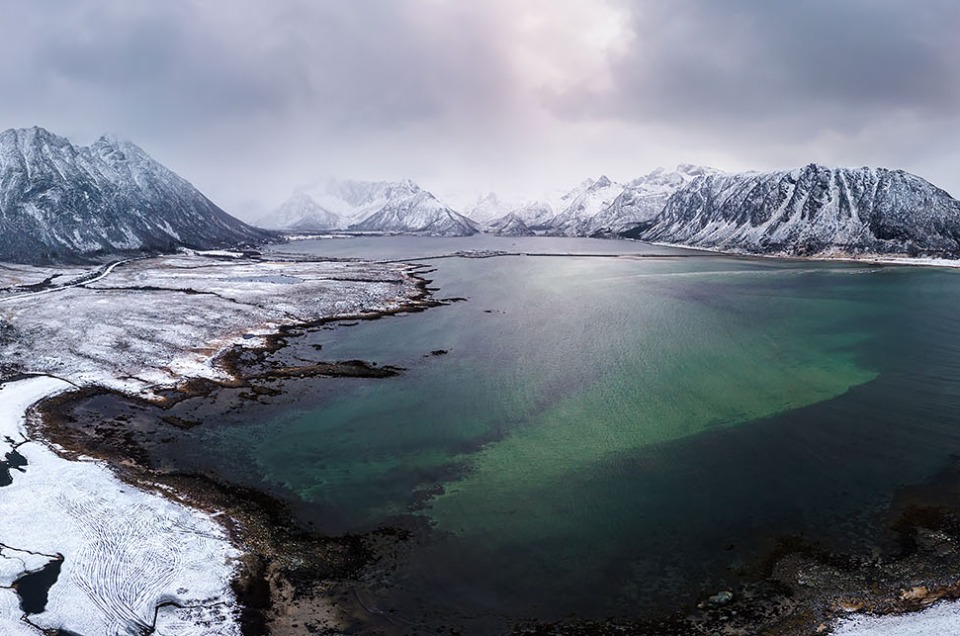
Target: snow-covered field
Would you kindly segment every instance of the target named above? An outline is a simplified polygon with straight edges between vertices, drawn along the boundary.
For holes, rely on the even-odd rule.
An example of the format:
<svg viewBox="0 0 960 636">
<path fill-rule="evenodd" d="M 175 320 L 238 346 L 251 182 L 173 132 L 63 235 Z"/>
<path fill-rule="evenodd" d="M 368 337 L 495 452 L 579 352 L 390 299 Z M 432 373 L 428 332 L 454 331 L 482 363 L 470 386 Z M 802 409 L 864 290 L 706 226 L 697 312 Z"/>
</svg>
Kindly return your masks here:
<svg viewBox="0 0 960 636">
<path fill-rule="evenodd" d="M 81 634 L 239 634 L 235 598 L 229 586 L 238 552 L 210 516 L 124 484 L 101 462 L 64 460 L 40 441 L 27 439 L 23 426 L 25 410 L 40 399 L 72 388 L 67 382 L 49 377 L 36 377 L 0 385 L 0 447 L 5 454 L 17 450 L 27 464 L 11 471 L 12 482 L 0 489 L 0 633 L 7 635 L 35 635 L 58 629 Z M 12 586 L 15 579 L 62 559 L 61 571 L 51 587 L 44 612 L 26 615 Z"/>
<path fill-rule="evenodd" d="M 0 453 L 5 454 L 0 480 L 0 634 L 17 636 L 56 632 L 104 636 L 151 633 L 161 635 L 240 634 L 237 603 L 230 586 L 239 554 L 213 516 L 121 482 L 102 461 L 64 459 L 41 440 L 27 438 L 24 415 L 35 402 L 78 386 L 98 385 L 146 396 L 190 378 L 228 379 L 212 362 L 217 353 L 236 342 L 254 346 L 282 325 L 396 309 L 420 293 L 403 266 L 332 262 L 263 261 L 192 254 L 130 261 L 111 267 L 64 271 L 14 266 L 0 270 L 0 359 L 6 373 L 45 374 L 0 384 Z M 28 573 L 52 572 L 59 566 L 44 608 L 40 592 L 23 602 L 13 583 Z M 54 277 L 53 287 L 23 288 Z"/>
<path fill-rule="evenodd" d="M 223 371 L 211 364 L 212 355 L 234 343 L 256 345 L 282 325 L 312 322 L 328 316 L 347 316 L 395 309 L 418 293 L 413 280 L 405 274 L 404 266 L 373 265 L 350 262 L 255 261 L 248 259 L 217 259 L 193 254 L 131 261 L 121 264 L 99 280 L 53 291 L 0 295 L 0 362 L 11 372 L 50 374 L 80 386 L 97 385 L 145 396 L 189 378 L 226 379 Z"/>
<path fill-rule="evenodd" d="M 960 633 L 960 602 L 942 602 L 916 614 L 877 616 L 857 615 L 839 622 L 837 627 L 831 632 L 835 636 L 944 636 Z"/>
</svg>

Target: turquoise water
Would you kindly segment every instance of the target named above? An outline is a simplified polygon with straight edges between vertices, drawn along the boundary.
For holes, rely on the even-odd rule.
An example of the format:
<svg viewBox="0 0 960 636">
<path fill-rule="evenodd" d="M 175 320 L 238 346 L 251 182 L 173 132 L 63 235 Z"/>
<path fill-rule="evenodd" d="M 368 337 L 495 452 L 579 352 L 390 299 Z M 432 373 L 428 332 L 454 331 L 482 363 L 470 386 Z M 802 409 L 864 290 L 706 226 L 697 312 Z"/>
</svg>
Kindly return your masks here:
<svg viewBox="0 0 960 636">
<path fill-rule="evenodd" d="M 301 243 L 285 248 L 335 256 L 409 258 L 482 248 L 528 253 L 621 253 L 627 256 L 515 256 L 427 260 L 438 296 L 468 299 L 421 313 L 311 333 L 280 355 L 334 359 L 360 358 L 406 368 L 399 377 L 382 380 L 320 379 L 287 381 L 284 395 L 201 429 L 191 443 L 203 460 L 236 481 L 272 489 L 324 533 L 360 532 L 418 517 L 430 526 L 394 574 L 362 590 L 370 602 L 410 621 L 437 614 L 468 622 L 474 617 L 642 616 L 691 603 L 701 594 L 735 582 L 741 570 L 778 536 L 802 534 L 854 551 L 868 541 L 872 521 L 899 487 L 930 479 L 960 450 L 960 330 L 953 315 L 960 299 L 960 273 L 944 270 L 706 257 L 659 259 L 628 255 L 683 253 L 634 243 L 559 239 L 422 239 L 398 237 Z"/>
</svg>

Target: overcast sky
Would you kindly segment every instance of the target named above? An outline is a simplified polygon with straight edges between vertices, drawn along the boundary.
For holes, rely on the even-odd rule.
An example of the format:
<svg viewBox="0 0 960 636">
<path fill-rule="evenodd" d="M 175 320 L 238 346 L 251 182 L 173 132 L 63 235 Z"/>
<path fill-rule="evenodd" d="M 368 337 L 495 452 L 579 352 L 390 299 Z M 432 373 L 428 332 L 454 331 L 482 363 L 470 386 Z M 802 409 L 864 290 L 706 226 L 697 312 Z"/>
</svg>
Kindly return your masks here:
<svg viewBox="0 0 960 636">
<path fill-rule="evenodd" d="M 848 166 L 881 166 L 911 170 L 960 197 L 960 2 L 950 0 L 426 0 L 7 0 L 2 3 L 0 128 L 40 125 L 85 145 L 106 131 L 124 135 L 192 182 L 229 212 L 248 219 L 275 207 L 297 187 L 327 176 L 396 180 L 407 176 L 457 204 L 487 190 L 531 196 L 602 174 L 624 181 L 658 167 L 692 162 L 728 170 L 783 168 L 814 162 Z"/>
</svg>

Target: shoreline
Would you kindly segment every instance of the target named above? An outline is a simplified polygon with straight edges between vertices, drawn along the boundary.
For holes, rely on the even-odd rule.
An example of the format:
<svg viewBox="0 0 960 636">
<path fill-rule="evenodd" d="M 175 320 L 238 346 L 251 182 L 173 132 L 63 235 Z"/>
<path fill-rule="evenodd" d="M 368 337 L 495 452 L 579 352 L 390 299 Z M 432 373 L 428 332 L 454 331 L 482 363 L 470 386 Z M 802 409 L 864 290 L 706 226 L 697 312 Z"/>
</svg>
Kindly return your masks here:
<svg viewBox="0 0 960 636">
<path fill-rule="evenodd" d="M 184 635 L 208 633 L 211 626 L 223 635 L 240 634 L 236 626 L 237 602 L 230 585 L 240 553 L 226 537 L 214 515 L 187 507 L 157 493 L 143 490 L 133 491 L 115 475 L 110 464 L 85 458 L 64 459 L 48 440 L 31 435 L 28 422 L 37 404 L 72 390 L 72 385 L 48 375 L 0 383 L 4 401 L 0 414 L 0 428 L 7 443 L 23 458 L 17 473 L 0 491 L 0 503 L 18 514 L 0 516 L 0 542 L 5 560 L 0 568 L 7 592 L 0 594 L 0 622 L 6 634 L 35 634 L 43 630 L 69 630 L 62 633 L 120 633 L 126 630 L 174 630 Z M 9 584 L 12 578 L 42 573 L 56 562 L 56 570 L 41 594 L 28 605 L 25 594 Z M 18 611 L 14 595 L 21 596 Z"/>
<path fill-rule="evenodd" d="M 427 287 L 431 281 L 413 274 L 419 294 L 406 305 L 387 310 L 325 317 L 311 322 L 281 325 L 252 347 L 236 342 L 219 351 L 209 361 L 229 375 L 229 380 L 190 379 L 150 397 L 106 387 L 69 387 L 63 392 L 45 397 L 33 405 L 36 416 L 31 428 L 72 461 L 88 456 L 107 464 L 118 478 L 136 488 L 162 496 L 182 506 L 205 513 L 225 530 L 235 548 L 242 552 L 231 585 L 240 606 L 242 636 L 295 633 L 302 618 L 286 619 L 284 610 L 299 609 L 301 593 L 319 585 L 322 593 L 312 590 L 315 607 L 306 612 L 325 629 L 342 630 L 360 614 L 370 611 L 359 598 L 349 599 L 337 588 L 338 580 L 354 576 L 372 557 L 369 542 L 403 540 L 404 530 L 392 528 L 362 535 L 304 536 L 284 504 L 267 493 L 198 474 L 157 472 L 139 463 L 135 453 L 91 452 L 91 447 L 74 444 L 57 431 L 64 406 L 93 396 L 110 395 L 167 409 L 185 399 L 207 395 L 220 389 L 254 388 L 251 381 L 284 378 L 329 377 L 388 378 L 404 370 L 358 360 L 318 363 L 299 367 L 257 368 L 257 361 L 287 346 L 288 339 L 333 323 L 371 321 L 395 315 L 418 312 L 459 300 L 434 299 Z M 297 560 L 320 573 L 315 582 L 294 581 L 284 570 Z M 294 631 L 266 630 L 270 620 L 283 622 Z M 165 418 L 175 426 L 191 427 L 202 423 Z"/>
<path fill-rule="evenodd" d="M 839 253 L 835 255 L 819 254 L 804 256 L 785 254 L 760 254 L 748 252 L 727 251 L 723 249 L 700 246 L 692 246 L 675 243 L 638 241 L 652 245 L 698 251 L 713 255 L 737 258 L 753 258 L 793 262 L 835 262 L 859 264 L 923 267 L 960 268 L 960 259 L 947 259 L 931 257 L 916 257 L 893 255 L 871 254 L 853 254 Z"/>
<path fill-rule="evenodd" d="M 914 546 L 870 559 L 835 553 L 799 538 L 781 537 L 772 553 L 750 567 L 758 573 L 744 576 L 742 586 L 730 588 L 732 602 L 714 602 L 704 596 L 699 607 L 652 623 L 627 619 L 601 622 L 571 620 L 528 623 L 539 634 L 608 635 L 615 626 L 648 630 L 659 635 L 709 633 L 724 626 L 732 634 L 762 633 L 781 636 L 843 629 L 843 636 L 857 636 L 851 622 L 871 613 L 925 620 L 922 611 L 940 601 L 960 600 L 960 580 L 952 572 L 960 572 L 960 509 L 943 513 L 936 498 L 945 488 L 942 484 L 913 488 L 890 514 L 890 525 L 897 527 L 897 544 Z M 153 485 L 178 501 L 208 511 L 226 511 L 231 535 L 251 552 L 246 581 L 236 590 L 239 598 L 253 604 L 253 613 L 277 611 L 276 602 L 263 605 L 265 598 L 280 598 L 298 618 L 283 622 L 288 627 L 269 632 L 280 635 L 300 633 L 290 625 L 302 625 L 306 604 L 322 615 L 324 629 L 341 630 L 354 623 L 389 630 L 383 620 L 350 595 L 350 581 L 404 540 L 402 527 L 379 535 L 314 536 L 309 540 L 291 519 L 285 504 L 266 492 L 230 484 L 208 476 L 187 473 L 159 474 L 128 460 L 122 470 L 127 480 L 140 486 Z M 946 479 L 960 486 L 960 465 Z M 294 561 L 302 561 L 292 572 L 284 570 Z M 45 417 L 48 433 L 57 425 Z M 59 443 L 64 443 L 62 432 L 51 435 Z M 265 633 L 259 625 L 245 634 Z M 270 580 L 275 585 L 271 592 L 262 585 Z M 76 394 L 61 396 L 68 403 Z M 303 581 L 306 571 L 314 581 Z M 340 554 L 331 562 L 330 551 Z"/>
<path fill-rule="evenodd" d="M 287 323 L 277 324 L 271 321 L 256 321 L 243 329 L 243 333 L 220 341 L 217 348 L 201 350 L 208 370 L 192 376 L 188 371 L 197 370 L 197 362 L 180 368 L 174 383 L 150 384 L 148 390 L 136 390 L 122 383 L 98 382 L 98 378 L 83 378 L 86 382 L 57 377 L 56 373 L 39 373 L 29 369 L 8 373 L 0 388 L 16 393 L 19 387 L 40 381 L 54 383 L 56 390 L 47 391 L 30 400 L 16 419 L 23 422 L 24 438 L 20 443 L 31 443 L 41 447 L 62 466 L 95 467 L 116 484 L 130 484 L 124 491 L 141 501 L 163 501 L 169 510 L 163 518 L 178 518 L 172 511 L 178 510 L 212 524 L 223 536 L 219 543 L 230 551 L 231 574 L 216 576 L 210 563 L 203 571 L 210 573 L 208 579 L 223 582 L 223 597 L 229 601 L 217 605 L 230 608 L 235 620 L 218 628 L 218 633 L 252 635 L 264 633 L 266 615 L 272 612 L 275 618 L 283 618 L 275 607 L 282 604 L 285 592 L 276 572 L 276 553 L 268 559 L 254 549 L 257 531 L 264 530 L 260 513 L 272 506 L 276 508 L 270 516 L 280 529 L 284 526 L 282 506 L 270 501 L 254 514 L 225 514 L 230 504 L 247 499 L 262 503 L 270 497 L 221 484 L 209 483 L 193 489 L 176 477 L 133 472 L 131 458 L 123 455 L 100 455 L 83 448 L 71 449 L 58 443 L 41 414 L 79 396 L 101 393 L 110 393 L 154 404 L 170 404 L 191 395 L 207 393 L 221 387 L 249 385 L 251 380 L 278 377 L 328 376 L 383 377 L 394 374 L 399 370 L 358 361 L 348 361 L 264 370 L 258 375 L 249 375 L 240 361 L 244 353 L 258 356 L 282 347 L 286 339 L 300 331 L 335 322 L 373 320 L 391 315 L 421 311 L 445 303 L 433 299 L 427 287 L 431 282 L 418 275 L 422 265 L 390 269 L 381 267 L 378 271 L 398 272 L 405 281 L 385 304 L 379 301 L 358 311 L 328 312 L 306 321 L 291 316 Z M 197 631 L 191 631 L 187 615 L 176 628 L 182 634 L 206 633 L 213 624 L 202 608 L 177 602 L 178 594 L 187 590 L 181 585 L 157 597 L 157 607 L 152 625 L 145 615 L 136 620 L 150 630 L 161 619 L 168 625 L 181 614 L 192 614 Z M 105 518 L 117 520 L 118 533 L 129 538 L 117 552 L 120 559 L 136 545 L 149 545 L 140 531 L 139 514 L 104 514 Z M 126 628 L 89 624 L 83 602 L 76 600 L 71 605 L 79 614 L 68 614 L 53 627 L 88 633 L 118 633 Z M 317 553 L 344 551 L 341 546 L 311 540 Z M 72 580 L 75 557 L 68 555 L 61 580 Z M 334 542 L 348 545 L 348 551 L 361 552 L 354 539 L 346 538 Z M 97 594 L 101 584 L 94 580 L 82 590 L 88 595 Z M 339 619 L 329 607 L 328 627 L 336 627 Z M 113 597 L 94 603 L 109 608 L 117 603 Z M 30 295 L 8 298 L 15 303 L 32 300 Z M 341 567 L 356 568 L 348 554 Z M 354 279 L 358 285 L 375 283 L 374 279 Z M 174 357 L 197 356 L 189 351 L 181 351 Z M 10 501 L 1 498 L 11 490 L 0 488 L 0 502 Z M 180 550 L 173 553 L 175 562 L 184 552 Z M 166 261 L 161 257 L 155 264 L 161 268 Z M 70 550 L 50 551 L 58 556 Z M 335 261 L 317 260 L 321 266 Z M 259 332 L 256 337 L 247 336 L 250 331 Z M 56 528 L 63 524 L 52 523 L 49 527 Z M 130 578 L 135 588 L 139 580 Z M 138 293 L 139 288 L 131 288 L 129 292 Z M 104 276 L 87 283 L 98 283 Z M 274 602 L 265 602 L 264 594 Z M 98 288 L 90 288 L 96 296 Z M 164 567 L 154 569 L 163 573 Z"/>
<path fill-rule="evenodd" d="M 137 476 L 136 467 L 113 456 L 100 458 L 109 462 L 112 471 L 127 482 L 176 502 L 217 516 L 216 520 L 233 539 L 235 547 L 245 548 L 251 545 L 240 538 L 263 533 L 253 540 L 284 549 L 292 546 L 289 542 L 298 538 L 285 514 L 284 505 L 266 494 L 230 485 L 198 475 L 152 475 L 146 471 Z M 244 353 L 261 356 L 287 346 L 288 339 L 331 323 L 361 320 L 375 320 L 388 315 L 417 312 L 445 303 L 432 298 L 428 285 L 432 282 L 413 272 L 427 268 L 421 266 L 408 269 L 420 293 L 413 299 L 414 307 L 398 307 L 385 311 L 325 317 L 311 322 L 277 326 L 273 333 L 260 335 L 255 343 L 243 340 L 226 345 L 209 358 L 210 363 L 233 378 L 229 380 L 194 379 L 154 394 L 153 399 L 111 388 L 91 389 L 157 404 L 171 404 L 192 395 L 203 395 L 223 387 L 235 388 L 270 375 L 248 375 L 256 364 L 242 359 Z M 327 579 L 311 598 L 321 606 L 317 610 L 327 629 L 343 629 L 343 622 L 369 612 L 360 599 L 349 599 L 329 581 L 329 575 L 350 577 L 360 567 L 379 541 L 396 541 L 397 537 L 388 535 L 377 538 L 351 536 L 337 537 L 316 537 L 298 546 L 297 550 L 328 558 L 331 551 L 340 552 L 340 559 L 326 570 Z M 247 577 L 238 576 L 233 589 L 238 598 L 249 603 L 245 634 L 264 633 L 254 614 L 272 610 L 263 601 L 274 595 L 291 606 L 299 604 L 297 583 L 283 582 L 281 556 L 276 550 L 260 550 L 247 556 Z M 915 616 L 936 600 L 960 598 L 960 584 L 950 583 L 940 587 L 916 585 L 874 599 L 856 598 L 837 601 L 831 609 L 835 628 L 841 624 L 839 617 L 865 611 L 885 611 L 895 615 Z M 693 623 L 688 615 L 672 625 L 686 629 L 698 625 L 733 626 L 751 614 L 741 604 L 744 593 L 737 589 L 734 603 L 713 605 L 706 601 Z M 383 377 L 388 368 L 355 361 L 346 361 L 280 369 L 276 377 L 303 377 L 298 375 L 338 376 L 338 370 L 363 377 Z M 607 634 L 611 624 L 564 624 L 553 626 L 541 625 L 545 634 Z M 816 558 L 805 562 L 802 558 L 770 565 L 798 577 L 803 570 L 821 567 Z M 247 498 L 260 510 L 241 510 L 236 518 L 223 512 L 227 503 Z M 68 387 L 68 393 L 44 399 L 34 410 L 54 407 L 60 398 L 69 401 L 79 394 Z M 817 550 L 807 547 L 799 553 L 817 556 Z M 49 423 L 35 424 L 37 431 L 48 430 Z M 291 629 L 298 618 L 285 620 L 286 628 Z M 265 520 L 280 527 L 278 531 L 265 527 Z M 75 453 L 90 456 L 80 448 Z"/>
</svg>

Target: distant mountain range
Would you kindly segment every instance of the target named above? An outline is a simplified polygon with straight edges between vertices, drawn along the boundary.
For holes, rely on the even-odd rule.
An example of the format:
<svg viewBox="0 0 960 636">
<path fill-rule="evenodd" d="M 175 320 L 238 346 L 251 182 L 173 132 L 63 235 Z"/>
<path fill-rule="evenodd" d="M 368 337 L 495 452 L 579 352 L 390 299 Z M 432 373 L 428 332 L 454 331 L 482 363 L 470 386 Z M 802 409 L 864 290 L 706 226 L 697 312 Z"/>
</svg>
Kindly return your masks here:
<svg viewBox="0 0 960 636">
<path fill-rule="evenodd" d="M 856 169 L 832 168 L 811 164 L 794 170 L 761 173 L 713 174 L 696 179 L 672 195 L 661 212 L 644 227 L 636 228 L 636 235 L 645 240 L 735 252 L 800 256 L 816 255 L 897 254 L 917 256 L 960 257 L 960 203 L 945 192 L 919 177 L 899 170 L 862 168 Z"/>
<path fill-rule="evenodd" d="M 921 178 L 898 170 L 833 168 L 812 164 L 795 170 L 733 174 L 685 164 L 673 170 L 659 169 L 621 185 L 604 176 L 586 181 L 552 202 L 506 203 L 493 193 L 482 195 L 470 210 L 483 220 L 483 232 L 508 236 L 546 235 L 612 238 L 622 237 L 730 252 L 797 256 L 816 255 L 900 254 L 960 257 L 960 202 Z M 460 235 L 475 233 L 480 225 L 442 205 L 435 197 L 408 181 L 397 184 L 346 182 L 365 192 L 374 190 L 378 195 L 362 197 L 377 202 L 369 207 L 354 205 L 352 215 L 343 217 L 338 225 L 354 230 Z M 332 227 L 328 216 L 317 216 L 313 204 L 298 203 L 299 208 L 313 213 L 319 230 Z M 300 192 L 272 218 L 285 219 L 282 213 L 304 197 Z M 306 222 L 297 222 L 275 227 L 302 228 Z"/>
<path fill-rule="evenodd" d="M 317 186 L 299 190 L 271 214 L 260 220 L 258 225 L 271 229 L 291 231 L 325 231 L 332 230 L 411 233 L 454 236 L 469 235 L 482 230 L 493 234 L 614 237 L 659 213 L 671 193 L 698 176 L 717 172 L 709 169 L 683 165 L 672 171 L 659 169 L 624 185 L 613 182 L 605 176 L 588 180 L 553 201 L 540 200 L 512 203 L 503 200 L 494 193 L 482 194 L 464 215 L 438 201 L 437 197 L 408 180 L 400 182 L 376 182 L 329 180 Z"/>
<path fill-rule="evenodd" d="M 0 261 L 40 263 L 77 261 L 109 253 L 171 251 L 181 247 L 204 249 L 256 244 L 270 238 L 271 234 L 243 223 L 225 213 L 182 178 L 153 159 L 131 142 L 106 135 L 89 146 L 73 146 L 68 140 L 36 127 L 27 129 L 11 129 L 0 133 Z"/>
<path fill-rule="evenodd" d="M 478 233 L 480 228 L 478 224 L 441 203 L 435 196 L 409 180 L 397 182 L 373 182 L 346 180 L 329 180 L 318 186 L 294 193 L 280 208 L 260 221 L 259 225 L 272 229 L 300 231 L 323 231 L 335 229 L 363 232 L 389 232 L 449 236 L 465 236 Z"/>
<path fill-rule="evenodd" d="M 459 213 L 410 180 L 395 182 L 331 181 L 299 191 L 259 224 L 285 233 L 342 230 L 356 232 L 464 236 L 482 231 L 507 236 L 549 235 L 554 236 L 623 237 L 731 252 L 798 256 L 823 255 L 893 254 L 960 258 L 960 202 L 923 179 L 902 171 L 879 168 L 831 168 L 814 164 L 792 170 L 731 174 L 684 164 L 673 170 L 659 169 L 621 185 L 604 176 L 588 180 L 555 199 L 508 203 L 492 193 L 480 197 L 471 209 L 484 224 Z M 230 217 L 187 182 L 130 142 L 105 135 L 89 146 L 73 146 L 68 140 L 37 127 L 0 132 L 0 261 L 45 263 L 87 260 L 113 254 L 171 251 L 183 247 L 201 249 L 254 245 L 278 236 Z"/>
</svg>

